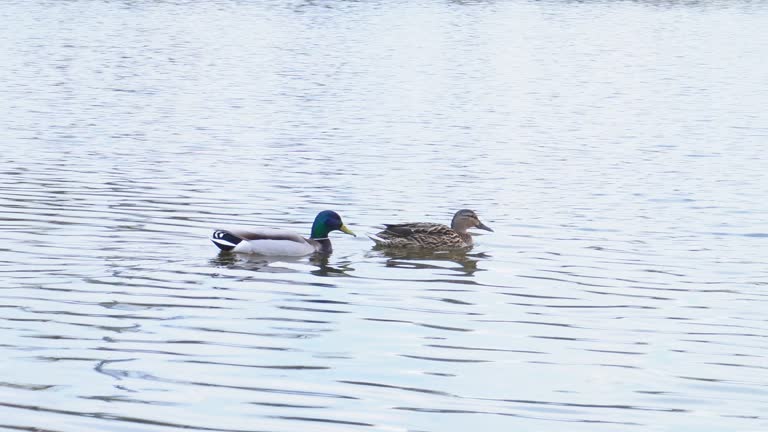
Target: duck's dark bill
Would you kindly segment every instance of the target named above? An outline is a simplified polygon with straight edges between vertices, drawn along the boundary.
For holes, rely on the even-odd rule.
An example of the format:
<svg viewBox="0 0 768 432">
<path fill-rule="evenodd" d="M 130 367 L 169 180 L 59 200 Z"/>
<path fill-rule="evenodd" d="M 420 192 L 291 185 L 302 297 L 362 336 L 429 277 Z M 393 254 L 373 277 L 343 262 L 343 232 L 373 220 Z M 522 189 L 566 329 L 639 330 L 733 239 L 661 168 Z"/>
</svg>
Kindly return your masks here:
<svg viewBox="0 0 768 432">
<path fill-rule="evenodd" d="M 492 229 L 481 222 L 477 225 L 478 230 L 479 229 L 480 229 L 488 231 L 493 232 L 493 229 Z"/>
</svg>

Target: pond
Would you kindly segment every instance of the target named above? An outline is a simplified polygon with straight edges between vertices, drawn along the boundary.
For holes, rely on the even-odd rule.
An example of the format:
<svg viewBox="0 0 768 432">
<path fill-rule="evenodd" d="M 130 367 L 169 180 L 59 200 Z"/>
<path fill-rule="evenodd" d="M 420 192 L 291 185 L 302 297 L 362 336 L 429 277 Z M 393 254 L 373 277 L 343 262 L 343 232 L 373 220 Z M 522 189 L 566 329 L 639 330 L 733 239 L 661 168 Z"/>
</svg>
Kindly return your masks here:
<svg viewBox="0 0 768 432">
<path fill-rule="evenodd" d="M 312 1 L 13 1 L 0 5 L 2 51 L 0 114 L 1 341 L 0 429 L 39 431 L 468 431 L 767 431 L 768 375 L 768 213 L 766 163 L 768 6 L 753 1 L 450 1 L 446 0 Z M 308 235 L 315 213 L 335 209 L 358 237 L 332 233 L 333 255 L 287 259 L 220 253 L 208 238 L 216 227 L 279 227 Z M 368 237 L 386 223 L 417 221 L 446 223 L 459 208 L 473 209 L 494 232 L 478 231 L 472 251 L 445 253 L 375 250 Z"/>
</svg>

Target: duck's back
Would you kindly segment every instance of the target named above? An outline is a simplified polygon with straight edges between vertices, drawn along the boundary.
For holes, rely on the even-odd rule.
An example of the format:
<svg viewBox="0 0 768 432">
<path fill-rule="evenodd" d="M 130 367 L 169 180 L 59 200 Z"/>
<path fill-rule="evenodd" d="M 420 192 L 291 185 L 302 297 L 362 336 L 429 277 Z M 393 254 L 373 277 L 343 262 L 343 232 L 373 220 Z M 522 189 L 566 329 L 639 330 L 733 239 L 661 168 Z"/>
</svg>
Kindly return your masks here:
<svg viewBox="0 0 768 432">
<path fill-rule="evenodd" d="M 462 248 L 471 245 L 471 239 L 465 239 L 458 233 L 446 225 L 436 223 L 418 222 L 413 223 L 393 224 L 385 224 L 385 229 L 377 234 L 376 237 L 372 237 L 374 241 L 381 246 L 392 247 L 411 247 L 434 248 Z"/>
</svg>

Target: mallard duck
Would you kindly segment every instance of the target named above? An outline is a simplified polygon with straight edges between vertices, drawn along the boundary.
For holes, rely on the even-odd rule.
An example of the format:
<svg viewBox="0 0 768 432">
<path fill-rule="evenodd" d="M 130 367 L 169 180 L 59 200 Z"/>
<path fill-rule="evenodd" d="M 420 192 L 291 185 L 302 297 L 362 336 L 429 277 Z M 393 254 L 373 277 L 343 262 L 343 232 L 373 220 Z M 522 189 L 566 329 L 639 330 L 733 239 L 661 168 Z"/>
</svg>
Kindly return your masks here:
<svg viewBox="0 0 768 432">
<path fill-rule="evenodd" d="M 212 242 L 223 251 L 228 251 L 257 254 L 271 256 L 300 256 L 307 255 L 317 252 L 327 254 L 332 252 L 332 246 L 328 235 L 331 231 L 338 230 L 351 235 L 356 236 L 351 230 L 344 225 L 340 216 L 334 211 L 327 210 L 318 213 L 313 223 L 310 238 L 305 238 L 292 231 L 268 228 L 220 230 L 216 230 L 211 237 Z"/>
<path fill-rule="evenodd" d="M 467 209 L 462 209 L 455 213 L 450 227 L 442 224 L 421 222 L 397 224 L 385 224 L 385 229 L 374 236 L 369 236 L 378 246 L 388 248 L 402 248 L 406 247 L 436 249 L 451 249 L 471 247 L 473 243 L 471 235 L 467 232 L 467 228 L 476 228 L 493 232 L 491 228 L 482 223 L 474 211 Z"/>
</svg>

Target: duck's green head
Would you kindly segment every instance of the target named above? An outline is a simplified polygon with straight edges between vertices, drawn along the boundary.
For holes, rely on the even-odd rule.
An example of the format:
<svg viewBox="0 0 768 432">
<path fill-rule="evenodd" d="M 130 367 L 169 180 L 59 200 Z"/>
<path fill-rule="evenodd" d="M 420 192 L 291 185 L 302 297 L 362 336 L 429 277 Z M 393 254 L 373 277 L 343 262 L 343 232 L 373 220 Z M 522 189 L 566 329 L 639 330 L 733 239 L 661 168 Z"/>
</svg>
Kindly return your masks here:
<svg viewBox="0 0 768 432">
<path fill-rule="evenodd" d="M 311 238 L 317 239 L 318 238 L 327 238 L 330 231 L 338 230 L 351 235 L 356 236 L 350 229 L 345 226 L 340 216 L 334 211 L 327 210 L 319 213 L 318 214 L 315 219 L 312 227 Z"/>
</svg>

